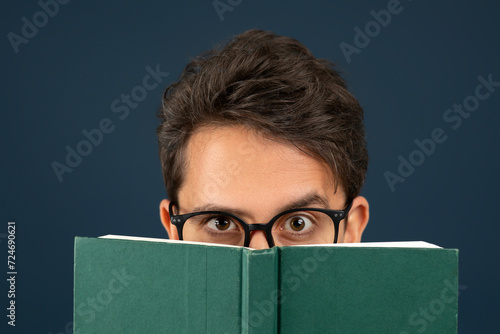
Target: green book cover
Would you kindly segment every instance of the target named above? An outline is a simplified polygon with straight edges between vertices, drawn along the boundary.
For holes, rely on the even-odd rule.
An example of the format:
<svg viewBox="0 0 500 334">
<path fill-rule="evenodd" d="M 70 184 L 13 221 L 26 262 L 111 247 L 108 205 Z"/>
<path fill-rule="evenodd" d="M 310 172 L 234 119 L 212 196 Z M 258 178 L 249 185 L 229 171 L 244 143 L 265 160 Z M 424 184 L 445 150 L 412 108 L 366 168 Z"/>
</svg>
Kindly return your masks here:
<svg viewBox="0 0 500 334">
<path fill-rule="evenodd" d="M 397 334 L 420 333 L 457 333 L 458 295 L 458 250 L 436 248 L 346 247 L 287 247 L 281 249 L 280 260 L 280 288 L 281 292 L 280 325 L 281 333 L 392 333 Z"/>
<path fill-rule="evenodd" d="M 74 322 L 74 333 L 297 333 L 437 333 L 444 334 L 457 332 L 458 278 L 458 250 L 428 247 L 423 244 L 402 245 L 395 243 L 358 246 L 334 245 L 277 247 L 264 250 L 253 250 L 248 248 L 141 238 L 118 239 L 77 237 L 75 241 Z"/>
</svg>

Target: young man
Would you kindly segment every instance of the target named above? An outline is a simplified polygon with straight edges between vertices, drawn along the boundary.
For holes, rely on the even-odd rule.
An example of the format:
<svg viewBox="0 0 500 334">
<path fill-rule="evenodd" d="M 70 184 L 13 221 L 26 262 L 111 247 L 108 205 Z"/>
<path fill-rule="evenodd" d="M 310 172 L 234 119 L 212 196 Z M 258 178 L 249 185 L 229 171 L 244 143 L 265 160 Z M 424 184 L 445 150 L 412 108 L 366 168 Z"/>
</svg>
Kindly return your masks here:
<svg viewBox="0 0 500 334">
<path fill-rule="evenodd" d="M 179 81 L 167 88 L 160 113 L 161 123 L 157 130 L 163 175 L 169 200 L 163 200 L 160 205 L 161 220 L 171 239 L 178 239 L 240 245 L 258 249 L 283 245 L 343 242 L 359 242 L 369 218 L 369 208 L 367 200 L 359 195 L 365 177 L 368 160 L 364 135 L 363 111 L 356 99 L 349 93 L 343 80 L 330 62 L 315 58 L 304 46 L 294 39 L 259 30 L 251 30 L 237 36 L 223 47 L 211 51 L 188 64 Z"/>
</svg>

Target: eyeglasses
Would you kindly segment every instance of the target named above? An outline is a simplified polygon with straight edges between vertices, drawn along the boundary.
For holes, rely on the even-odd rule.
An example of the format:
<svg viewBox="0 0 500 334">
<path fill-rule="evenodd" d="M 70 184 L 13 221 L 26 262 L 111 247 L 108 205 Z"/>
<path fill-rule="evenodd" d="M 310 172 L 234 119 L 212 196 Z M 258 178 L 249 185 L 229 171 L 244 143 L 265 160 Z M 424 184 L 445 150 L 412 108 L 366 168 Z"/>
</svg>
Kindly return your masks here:
<svg viewBox="0 0 500 334">
<path fill-rule="evenodd" d="M 285 211 L 278 214 L 265 224 L 248 224 L 242 219 L 232 214 L 220 211 L 203 211 L 177 215 L 173 215 L 173 201 L 169 205 L 169 212 L 172 224 L 177 226 L 179 240 L 194 241 L 242 246 L 249 247 L 250 233 L 259 230 L 264 230 L 269 247 L 278 246 L 332 243 L 337 243 L 340 221 L 345 219 L 352 205 L 352 200 L 344 210 L 334 210 L 315 208 L 298 208 Z"/>
</svg>

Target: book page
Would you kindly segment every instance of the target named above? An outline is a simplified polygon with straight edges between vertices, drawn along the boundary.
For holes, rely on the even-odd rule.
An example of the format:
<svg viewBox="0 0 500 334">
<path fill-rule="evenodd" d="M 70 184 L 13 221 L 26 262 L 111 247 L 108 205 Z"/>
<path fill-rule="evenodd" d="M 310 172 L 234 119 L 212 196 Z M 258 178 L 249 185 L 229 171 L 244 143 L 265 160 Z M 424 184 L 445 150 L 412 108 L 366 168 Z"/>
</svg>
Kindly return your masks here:
<svg viewBox="0 0 500 334">
<path fill-rule="evenodd" d="M 211 246 L 222 247 L 241 247 L 239 246 L 230 245 L 224 244 L 220 244 L 201 242 L 190 241 L 178 240 L 166 239 L 156 238 L 144 237 L 130 236 L 126 236 L 109 234 L 103 236 L 97 237 L 100 238 L 111 239 L 132 240 L 136 241 L 155 242 L 177 243 L 186 244 L 191 244 Z"/>
<path fill-rule="evenodd" d="M 360 243 L 342 244 L 338 244 L 343 246 L 360 247 L 393 247 L 416 248 L 442 248 L 440 246 L 426 242 L 422 241 L 402 241 L 400 242 L 372 242 Z"/>
<path fill-rule="evenodd" d="M 442 247 L 429 243 L 422 241 L 402 241 L 400 242 L 377 242 L 355 243 L 324 244 L 302 245 L 290 246 L 288 247 L 321 246 L 351 247 L 387 247 L 410 248 L 442 248 Z M 230 245 L 218 244 L 199 242 L 183 241 L 167 239 L 154 238 L 116 235 L 108 234 L 109 235 L 100 236 L 99 238 L 117 239 L 130 240 L 142 241 L 155 242 L 167 242 L 189 244 L 198 244 L 210 246 L 233 247 L 241 247 Z"/>
</svg>

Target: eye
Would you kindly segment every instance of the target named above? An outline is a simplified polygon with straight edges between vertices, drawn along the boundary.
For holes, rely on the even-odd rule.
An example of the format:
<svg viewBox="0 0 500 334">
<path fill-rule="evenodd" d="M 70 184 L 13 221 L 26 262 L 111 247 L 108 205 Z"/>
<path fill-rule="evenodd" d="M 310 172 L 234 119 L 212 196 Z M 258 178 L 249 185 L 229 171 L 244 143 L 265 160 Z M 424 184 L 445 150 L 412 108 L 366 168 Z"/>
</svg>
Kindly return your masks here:
<svg viewBox="0 0 500 334">
<path fill-rule="evenodd" d="M 297 216 L 294 216 L 287 218 L 284 224 L 283 228 L 290 231 L 299 232 L 306 231 L 312 227 L 313 226 L 313 222 L 308 217 L 302 216 Z"/>
<path fill-rule="evenodd" d="M 206 226 L 210 228 L 211 229 L 222 231 L 230 230 L 238 228 L 237 227 L 237 226 L 232 220 L 232 219 L 226 216 L 215 216 L 217 217 L 212 217 L 206 220 Z"/>
</svg>

